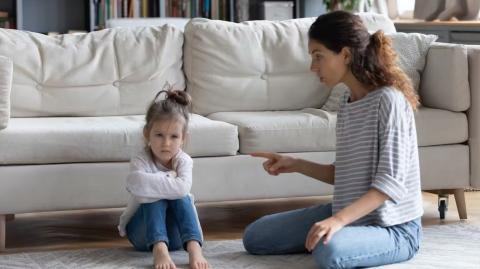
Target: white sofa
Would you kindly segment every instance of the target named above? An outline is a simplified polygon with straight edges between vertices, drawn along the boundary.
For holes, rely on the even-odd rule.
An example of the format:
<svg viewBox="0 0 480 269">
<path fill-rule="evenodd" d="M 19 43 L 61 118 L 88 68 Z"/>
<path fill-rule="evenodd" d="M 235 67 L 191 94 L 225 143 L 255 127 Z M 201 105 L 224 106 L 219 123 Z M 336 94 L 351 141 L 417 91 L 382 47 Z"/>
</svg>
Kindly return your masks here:
<svg viewBox="0 0 480 269">
<path fill-rule="evenodd" d="M 105 30 L 81 35 L 67 35 L 52 37 L 20 31 L 0 29 L 0 62 L 0 126 L 5 127 L 0 133 L 0 249 L 5 245 L 5 220 L 7 215 L 30 212 L 96 208 L 123 207 L 128 199 L 124 186 L 130 154 L 142 145 L 141 129 L 146 105 L 166 81 L 180 88 L 186 88 L 193 98 L 193 115 L 190 127 L 190 139 L 185 149 L 194 159 L 194 174 L 193 193 L 199 202 L 325 195 L 332 195 L 333 187 L 297 174 L 270 177 L 262 169 L 260 160 L 246 155 L 254 151 L 286 152 L 296 156 L 324 163 L 332 162 L 335 157 L 335 113 L 320 110 L 330 92 L 309 69 L 310 59 L 307 50 L 307 31 L 314 18 L 279 22 L 256 21 L 239 24 L 195 18 L 186 26 L 185 33 L 171 26 Z M 480 171 L 474 164 L 480 157 L 480 110 L 480 77 L 480 48 L 468 47 L 463 46 L 436 43 L 429 49 L 422 76 L 420 92 L 424 105 L 417 114 L 417 119 L 421 164 L 422 186 L 424 190 L 460 190 L 469 186 L 480 187 Z M 380 15 L 361 14 L 369 30 L 395 31 L 393 23 Z"/>
<path fill-rule="evenodd" d="M 162 26 L 168 24 L 177 28 L 183 30 L 190 19 L 189 18 L 171 17 L 160 17 L 158 18 L 114 18 L 106 20 L 106 28 L 129 28 L 149 26 Z"/>
</svg>

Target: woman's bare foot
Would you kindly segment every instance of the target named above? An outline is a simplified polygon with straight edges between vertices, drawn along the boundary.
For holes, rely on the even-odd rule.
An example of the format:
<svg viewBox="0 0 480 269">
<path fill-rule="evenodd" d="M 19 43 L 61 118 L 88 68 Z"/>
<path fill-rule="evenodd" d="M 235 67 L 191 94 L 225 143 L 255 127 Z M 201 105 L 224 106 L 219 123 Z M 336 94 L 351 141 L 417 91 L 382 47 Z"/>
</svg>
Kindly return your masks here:
<svg viewBox="0 0 480 269">
<path fill-rule="evenodd" d="M 154 245 L 153 249 L 154 263 L 154 269 L 176 269 L 176 267 L 171 258 L 168 251 L 168 248 L 165 242 L 159 242 Z"/>
<path fill-rule="evenodd" d="M 204 257 L 202 253 L 202 249 L 200 245 L 197 241 L 192 240 L 187 243 L 187 250 L 189 254 L 189 259 L 190 267 L 193 269 L 206 269 L 210 268 L 210 267 L 207 261 Z"/>
</svg>

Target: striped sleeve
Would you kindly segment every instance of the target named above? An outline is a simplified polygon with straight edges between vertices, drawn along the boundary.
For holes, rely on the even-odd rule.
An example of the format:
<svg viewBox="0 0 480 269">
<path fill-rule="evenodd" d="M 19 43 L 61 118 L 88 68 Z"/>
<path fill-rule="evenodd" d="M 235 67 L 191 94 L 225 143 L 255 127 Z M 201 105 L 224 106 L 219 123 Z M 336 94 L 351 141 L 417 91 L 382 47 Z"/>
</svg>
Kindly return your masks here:
<svg viewBox="0 0 480 269">
<path fill-rule="evenodd" d="M 410 147 L 409 134 L 410 125 L 408 121 L 409 117 L 406 114 L 408 110 L 405 110 L 402 102 L 395 101 L 399 99 L 391 98 L 387 95 L 380 99 L 379 120 L 379 137 L 378 162 L 376 172 L 373 179 L 371 187 L 376 189 L 389 196 L 389 197 L 396 205 L 407 195 L 407 189 L 405 185 L 409 168 L 408 152 Z"/>
</svg>

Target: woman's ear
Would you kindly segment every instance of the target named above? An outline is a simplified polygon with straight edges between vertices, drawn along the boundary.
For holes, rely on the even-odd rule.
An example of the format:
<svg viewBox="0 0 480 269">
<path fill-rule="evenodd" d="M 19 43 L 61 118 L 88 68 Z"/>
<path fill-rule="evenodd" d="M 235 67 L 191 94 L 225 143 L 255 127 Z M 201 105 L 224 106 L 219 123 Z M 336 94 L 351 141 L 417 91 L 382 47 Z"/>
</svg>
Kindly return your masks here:
<svg viewBox="0 0 480 269">
<path fill-rule="evenodd" d="M 352 57 L 351 53 L 350 48 L 346 47 L 343 47 L 340 53 L 342 56 L 344 60 L 344 62 L 346 65 L 350 65 L 351 61 L 352 61 Z"/>
</svg>

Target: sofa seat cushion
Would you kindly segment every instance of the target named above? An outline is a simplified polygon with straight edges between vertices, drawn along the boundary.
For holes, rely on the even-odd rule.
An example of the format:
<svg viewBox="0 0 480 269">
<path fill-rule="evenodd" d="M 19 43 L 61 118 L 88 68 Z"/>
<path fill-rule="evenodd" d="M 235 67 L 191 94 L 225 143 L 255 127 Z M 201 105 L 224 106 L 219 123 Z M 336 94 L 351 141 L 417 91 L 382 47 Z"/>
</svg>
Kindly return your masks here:
<svg viewBox="0 0 480 269">
<path fill-rule="evenodd" d="M 442 145 L 462 143 L 467 141 L 468 137 L 468 124 L 466 114 L 459 112 L 453 112 L 446 110 L 435 109 L 424 107 L 420 107 L 415 115 L 417 129 L 418 141 L 419 146 L 423 146 Z"/>
<path fill-rule="evenodd" d="M 12 118 L 7 128 L 0 131 L 0 164 L 36 164 L 59 163 L 128 161 L 132 154 L 143 146 L 142 128 L 144 124 L 144 115 L 135 116 L 95 117 L 60 117 L 38 118 Z M 238 140 L 237 127 L 224 122 L 213 121 L 198 115 L 193 115 L 189 126 L 190 138 L 186 144 L 185 151 L 193 157 L 204 156 L 215 156 L 234 155 L 238 150 Z"/>
<path fill-rule="evenodd" d="M 252 112 L 219 112 L 208 115 L 208 118 L 227 122 L 238 126 L 240 141 L 240 153 L 246 154 L 257 151 L 292 152 L 298 152 L 331 151 L 335 150 L 335 134 L 336 114 L 327 112 L 319 109 L 308 108 L 298 111 L 274 111 Z"/>
</svg>

